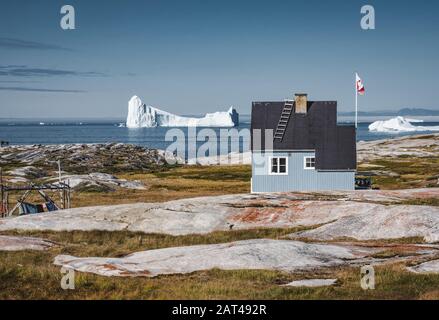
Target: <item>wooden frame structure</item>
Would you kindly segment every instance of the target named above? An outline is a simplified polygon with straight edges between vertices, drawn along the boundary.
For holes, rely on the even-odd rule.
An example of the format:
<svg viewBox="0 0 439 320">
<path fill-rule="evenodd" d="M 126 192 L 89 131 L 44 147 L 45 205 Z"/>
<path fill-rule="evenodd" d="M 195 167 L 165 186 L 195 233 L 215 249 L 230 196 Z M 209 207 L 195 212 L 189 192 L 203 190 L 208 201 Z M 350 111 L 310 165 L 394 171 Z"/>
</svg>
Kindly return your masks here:
<svg viewBox="0 0 439 320">
<path fill-rule="evenodd" d="M 11 216 L 19 208 L 20 204 L 24 202 L 29 194 L 33 191 L 37 191 L 46 202 L 51 202 L 55 205 L 57 209 L 70 209 L 70 202 L 71 190 L 70 186 L 64 183 L 60 184 L 53 184 L 35 185 L 33 184 L 26 186 L 9 187 L 2 184 L 0 185 L 1 191 L 2 217 Z M 9 204 L 9 192 L 24 192 L 15 205 L 11 210 Z M 60 201 L 61 205 L 57 205 L 57 203 L 50 198 L 46 193 L 47 190 L 52 191 L 58 190 L 60 193 Z"/>
<path fill-rule="evenodd" d="M 55 184 L 54 183 L 38 185 L 34 184 L 30 184 L 26 186 L 17 186 L 11 187 L 3 184 L 3 177 L 1 167 L 0 169 L 0 187 L 1 197 L 0 210 L 0 217 L 4 217 L 11 216 L 20 206 L 26 199 L 29 194 L 34 191 L 38 192 L 45 202 L 51 202 L 55 205 L 56 209 L 69 209 L 71 202 L 71 190 L 70 185 L 60 181 Z M 9 196 L 10 192 L 23 192 L 22 196 L 17 200 L 17 202 L 12 209 L 10 209 Z M 59 191 L 60 195 L 60 206 L 48 196 L 45 191 Z"/>
</svg>

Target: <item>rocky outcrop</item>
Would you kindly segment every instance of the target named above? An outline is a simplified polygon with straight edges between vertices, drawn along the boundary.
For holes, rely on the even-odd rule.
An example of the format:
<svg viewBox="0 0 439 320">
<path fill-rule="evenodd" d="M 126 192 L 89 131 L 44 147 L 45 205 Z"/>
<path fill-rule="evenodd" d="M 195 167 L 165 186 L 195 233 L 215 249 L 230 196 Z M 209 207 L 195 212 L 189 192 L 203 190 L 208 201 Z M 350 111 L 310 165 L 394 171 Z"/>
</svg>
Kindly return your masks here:
<svg viewBox="0 0 439 320">
<path fill-rule="evenodd" d="M 437 259 L 433 260 L 431 260 L 414 266 L 408 267 L 407 266 L 407 270 L 408 270 L 415 273 L 420 273 L 424 274 L 431 273 L 439 273 L 439 260 Z"/>
<path fill-rule="evenodd" d="M 421 206 L 393 206 L 371 205 L 358 204 L 356 209 L 352 208 L 353 212 L 347 215 L 340 217 L 334 221 L 325 224 L 314 229 L 292 234 L 292 238 L 300 237 L 317 240 L 331 240 L 345 238 L 349 238 L 360 240 L 395 239 L 421 237 L 427 242 L 433 243 L 439 241 L 439 207 Z"/>
<path fill-rule="evenodd" d="M 0 235 L 0 251 L 10 251 L 33 250 L 46 250 L 54 246 L 54 243 L 46 240 L 32 237 L 26 237 L 10 236 Z"/>
<path fill-rule="evenodd" d="M 214 231 L 259 228 L 282 228 L 304 226 L 315 228 L 291 236 L 317 239 L 335 239 L 341 237 L 349 237 L 360 240 L 405 238 L 406 237 L 422 237 L 429 242 L 439 241 L 439 206 L 400 205 L 399 202 L 417 198 L 438 198 L 439 188 L 393 191 L 382 191 L 376 190 L 351 192 L 305 193 L 261 194 L 253 195 L 247 194 L 197 198 L 178 200 L 161 203 L 146 203 L 78 208 L 61 211 L 55 214 L 47 213 L 9 218 L 0 220 L 0 230 L 22 229 L 27 230 L 121 230 L 178 235 L 193 234 L 206 234 Z"/>
<path fill-rule="evenodd" d="M 144 190 L 145 186 L 139 181 L 135 180 L 130 181 L 125 179 L 120 179 L 110 174 L 93 172 L 89 174 L 83 175 L 62 175 L 61 181 L 67 184 L 76 191 L 85 191 L 89 190 L 100 191 L 111 191 L 117 188 Z M 59 178 L 56 178 L 47 180 L 50 182 L 57 182 Z"/>
<path fill-rule="evenodd" d="M 29 169 L 37 167 L 40 170 L 57 170 L 57 161 L 61 160 L 63 170 L 72 174 L 78 174 L 98 172 L 109 173 L 156 170 L 167 165 L 169 159 L 172 163 L 179 162 L 183 162 L 183 160 L 177 158 L 173 155 L 161 150 L 146 148 L 129 144 L 115 143 L 109 143 L 105 144 L 77 144 L 55 145 L 35 145 L 15 146 L 5 147 L 0 149 L 0 164 L 9 164 L 13 163 L 17 168 L 11 175 L 20 176 L 30 173 Z"/>
<path fill-rule="evenodd" d="M 105 276 L 145 276 L 152 277 L 167 274 L 181 274 L 216 268 L 227 270 L 250 269 L 266 269 L 286 271 L 312 270 L 317 268 L 339 266 L 361 259 L 375 251 L 374 249 L 349 246 L 318 244 L 311 244 L 295 241 L 258 239 L 219 244 L 201 245 L 169 248 L 144 251 L 131 254 L 122 258 L 80 258 L 64 255 L 60 255 L 55 258 L 54 264 L 83 272 L 87 272 Z"/>
<path fill-rule="evenodd" d="M 426 135 L 406 136 L 392 139 L 388 139 L 369 141 L 361 141 L 357 143 L 357 158 L 358 162 L 369 161 L 387 157 L 399 157 L 403 156 L 418 157 L 437 157 L 439 150 L 439 134 L 428 134 Z"/>
<path fill-rule="evenodd" d="M 17 177 L 29 178 L 29 179 L 46 177 L 47 173 L 46 171 L 40 169 L 33 166 L 26 166 L 18 168 L 8 171 L 7 174 L 10 175 Z"/>
</svg>

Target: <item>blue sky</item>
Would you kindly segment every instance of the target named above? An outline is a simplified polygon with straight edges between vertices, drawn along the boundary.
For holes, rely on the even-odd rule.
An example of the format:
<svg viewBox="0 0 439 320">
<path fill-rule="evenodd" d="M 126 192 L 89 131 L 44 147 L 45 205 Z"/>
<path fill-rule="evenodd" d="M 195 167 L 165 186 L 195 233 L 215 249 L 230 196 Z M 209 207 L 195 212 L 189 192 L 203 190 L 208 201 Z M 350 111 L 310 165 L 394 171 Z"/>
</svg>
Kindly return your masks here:
<svg viewBox="0 0 439 320">
<path fill-rule="evenodd" d="M 438 109 L 435 77 L 438 73 L 439 5 L 438 1 L 365 1 L 350 0 L 320 1 L 315 0 L 285 1 L 231 1 L 227 0 L 145 1 L 56 0 L 2 1 L 0 15 L 0 117 L 125 117 L 128 99 L 136 93 L 147 103 L 178 114 L 199 114 L 228 108 L 232 104 L 243 114 L 250 112 L 251 101 L 284 99 L 296 92 L 307 92 L 312 100 L 338 100 L 340 111 L 352 111 L 354 102 L 354 70 L 358 71 L 365 82 L 366 96 L 360 98 L 360 110 L 367 111 L 408 107 L 424 107 Z M 60 7 L 65 4 L 74 5 L 76 12 L 76 30 L 65 31 L 60 28 Z M 366 4 L 374 5 L 376 12 L 376 30 L 363 31 L 360 27 L 361 7 Z"/>
</svg>

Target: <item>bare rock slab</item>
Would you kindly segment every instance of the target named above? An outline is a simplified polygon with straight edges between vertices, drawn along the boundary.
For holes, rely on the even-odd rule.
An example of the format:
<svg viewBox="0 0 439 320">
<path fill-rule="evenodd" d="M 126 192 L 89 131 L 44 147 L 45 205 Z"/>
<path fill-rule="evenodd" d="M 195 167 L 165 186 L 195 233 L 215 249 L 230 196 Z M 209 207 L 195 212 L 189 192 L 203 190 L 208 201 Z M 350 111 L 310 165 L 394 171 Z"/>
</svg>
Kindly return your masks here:
<svg viewBox="0 0 439 320">
<path fill-rule="evenodd" d="M 335 239 L 345 237 L 361 240 L 406 238 L 411 237 L 422 237 L 428 242 L 439 242 L 439 206 L 400 205 L 399 202 L 412 198 L 430 198 L 439 197 L 439 188 L 406 190 L 309 193 L 243 194 L 175 200 L 163 203 L 141 203 L 110 206 L 101 206 L 69 209 L 53 213 L 47 213 L 0 219 L 0 230 L 42 230 L 65 231 L 81 230 L 85 231 L 96 230 L 116 231 L 121 230 L 148 233 L 156 233 L 176 235 L 197 234 L 205 234 L 215 231 L 238 230 L 256 228 L 289 228 L 303 226 L 310 227 L 321 226 L 315 229 L 292 235 L 292 237 L 303 237 L 321 240 Z"/>
<path fill-rule="evenodd" d="M 400 137 L 392 139 L 388 139 L 369 141 L 361 141 L 357 143 L 357 158 L 359 162 L 369 161 L 386 157 L 392 157 L 409 156 L 422 158 L 423 157 L 436 157 L 439 150 L 439 134 L 435 133 L 436 134 L 430 134 Z"/>
<path fill-rule="evenodd" d="M 329 286 L 334 285 L 337 281 L 337 279 L 304 279 L 306 280 L 301 280 L 293 281 L 287 284 L 283 285 L 285 287 L 318 287 Z"/>
<path fill-rule="evenodd" d="M 407 271 L 408 270 L 415 273 L 439 273 L 439 259 L 437 260 L 433 260 L 426 262 L 420 264 L 415 266 L 409 267 L 407 267 Z"/>
<path fill-rule="evenodd" d="M 92 273 L 104 276 L 146 276 L 151 277 L 168 274 L 182 274 L 215 268 L 226 270 L 251 269 L 291 271 L 302 270 L 310 270 L 318 268 L 343 265 L 363 258 L 371 253 L 373 249 L 349 246 L 318 244 L 313 244 L 296 241 L 282 240 L 256 239 L 219 244 L 188 246 L 151 250 L 134 253 L 122 258 L 99 258 L 95 257 L 81 258 L 65 255 L 58 255 L 55 259 L 54 264 L 82 272 Z"/>
<path fill-rule="evenodd" d="M 439 222 L 439 207 L 421 206 L 391 206 L 373 205 L 369 204 L 367 208 L 362 204 L 358 204 L 357 210 L 334 221 L 323 225 L 317 228 L 293 234 L 292 238 L 298 237 L 319 240 L 332 240 L 342 238 L 350 238 L 361 240 L 397 239 L 401 238 L 422 237 L 427 242 L 433 243 L 439 241 L 439 228 L 437 227 Z"/>
<path fill-rule="evenodd" d="M 0 235 L 0 251 L 10 251 L 33 250 L 46 250 L 54 246 L 54 243 L 43 239 L 31 237 L 6 236 Z"/>
<path fill-rule="evenodd" d="M 104 144 L 69 144 L 47 145 L 25 145 L 4 147 L 0 149 L 0 161 L 11 161 L 20 163 L 23 166 L 30 168 L 39 164 L 53 162 L 59 159 L 63 159 L 63 166 L 67 171 L 76 173 L 89 172 L 102 172 L 102 170 L 108 170 L 108 163 L 115 163 L 112 169 L 120 172 L 124 172 L 150 169 L 155 166 L 164 164 L 170 159 L 177 162 L 182 162 L 182 160 L 163 150 L 151 149 L 130 144 L 114 143 L 108 143 Z M 20 170 L 16 173 L 20 174 Z"/>
</svg>

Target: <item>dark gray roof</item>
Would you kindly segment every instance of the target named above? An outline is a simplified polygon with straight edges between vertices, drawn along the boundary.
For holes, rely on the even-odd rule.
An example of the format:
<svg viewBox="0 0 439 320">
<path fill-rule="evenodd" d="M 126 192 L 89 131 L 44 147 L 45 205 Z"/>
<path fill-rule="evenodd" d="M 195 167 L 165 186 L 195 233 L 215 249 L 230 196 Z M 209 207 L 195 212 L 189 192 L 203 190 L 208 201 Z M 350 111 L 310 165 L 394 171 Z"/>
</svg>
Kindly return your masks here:
<svg viewBox="0 0 439 320">
<path fill-rule="evenodd" d="M 354 126 L 337 125 L 337 101 L 321 101 L 315 102 L 309 101 L 307 105 L 307 114 L 294 114 L 295 104 L 282 141 L 273 141 L 273 150 L 315 150 L 316 154 L 316 169 L 321 170 L 356 170 L 356 131 Z M 263 133 L 265 129 L 271 129 L 275 132 L 285 102 L 253 102 L 252 109 L 251 123 L 252 141 L 253 139 L 253 129 L 261 129 Z M 264 135 L 262 132 L 262 140 L 261 147 L 256 150 L 252 143 L 252 151 L 265 151 Z"/>
</svg>

